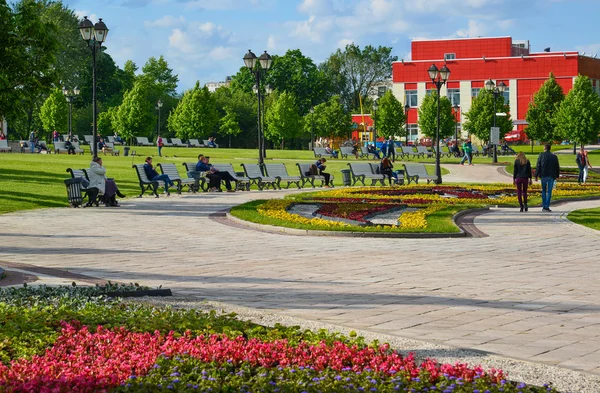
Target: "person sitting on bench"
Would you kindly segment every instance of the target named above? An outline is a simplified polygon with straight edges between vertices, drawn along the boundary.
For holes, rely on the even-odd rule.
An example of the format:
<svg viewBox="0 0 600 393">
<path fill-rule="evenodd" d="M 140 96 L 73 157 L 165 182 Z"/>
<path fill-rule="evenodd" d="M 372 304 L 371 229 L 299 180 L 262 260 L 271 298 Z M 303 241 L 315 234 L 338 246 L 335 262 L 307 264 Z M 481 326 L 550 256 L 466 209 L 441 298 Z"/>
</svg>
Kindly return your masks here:
<svg viewBox="0 0 600 393">
<path fill-rule="evenodd" d="M 147 157 L 145 161 L 144 168 L 145 173 L 149 180 L 154 181 L 163 181 L 165 185 L 165 193 L 170 197 L 169 186 L 173 188 L 174 184 L 173 182 L 168 175 L 164 174 L 160 175 L 152 166 L 152 157 Z"/>
</svg>

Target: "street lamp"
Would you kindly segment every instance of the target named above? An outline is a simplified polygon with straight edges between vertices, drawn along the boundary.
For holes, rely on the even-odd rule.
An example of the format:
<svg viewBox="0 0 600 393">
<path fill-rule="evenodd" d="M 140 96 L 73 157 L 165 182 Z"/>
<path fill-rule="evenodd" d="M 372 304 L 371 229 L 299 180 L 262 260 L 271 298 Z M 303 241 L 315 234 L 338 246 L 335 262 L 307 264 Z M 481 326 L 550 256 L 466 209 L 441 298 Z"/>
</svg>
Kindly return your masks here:
<svg viewBox="0 0 600 393">
<path fill-rule="evenodd" d="M 404 108 L 405 114 L 405 124 L 406 134 L 405 141 L 405 145 L 408 146 L 409 136 L 408 120 L 408 116 L 410 108 L 410 106 L 407 102 Z"/>
<path fill-rule="evenodd" d="M 70 90 L 65 87 L 63 87 L 62 91 L 66 98 L 69 104 L 69 108 L 68 131 L 68 135 L 69 139 L 72 139 L 72 104 L 74 99 L 79 95 L 80 91 L 78 87 L 73 88 L 75 89 Z"/>
<path fill-rule="evenodd" d="M 256 82 L 256 91 L 258 103 L 257 108 L 258 145 L 259 157 L 258 162 L 261 166 L 264 162 L 263 141 L 261 115 L 261 96 L 260 87 L 261 71 L 263 70 L 267 71 L 271 66 L 272 62 L 272 57 L 265 51 L 258 59 L 256 56 L 250 49 L 247 54 L 243 58 L 244 64 L 254 75 Z M 257 65 L 257 59 L 258 61 L 258 68 Z"/>
<path fill-rule="evenodd" d="M 485 89 L 492 93 L 494 98 L 494 108 L 493 127 L 496 128 L 496 103 L 498 96 L 502 95 L 506 89 L 506 86 L 504 82 L 499 82 L 497 88 L 493 82 L 490 78 L 489 80 L 485 82 Z M 493 163 L 498 163 L 497 156 L 497 146 L 494 142 L 493 157 Z M 490 144 L 491 142 L 491 129 L 490 131 Z"/>
<path fill-rule="evenodd" d="M 376 113 L 378 109 L 378 100 L 375 100 L 373 103 L 373 109 L 374 113 L 373 118 L 373 139 L 375 150 L 376 150 L 377 133 L 376 126 L 376 120 L 375 122 Z"/>
<path fill-rule="evenodd" d="M 88 46 L 92 52 L 92 65 L 93 83 L 92 90 L 93 112 L 93 144 L 92 149 L 94 159 L 97 157 L 97 109 L 96 84 L 96 58 L 97 52 L 105 41 L 109 30 L 102 20 L 102 17 L 94 26 L 87 16 L 84 16 L 84 19 L 79 23 L 79 27 L 83 40 L 87 42 Z"/>
<path fill-rule="evenodd" d="M 455 117 L 455 144 L 456 142 L 458 147 L 458 124 L 460 120 L 459 115 L 460 106 L 457 104 L 455 104 L 453 108 L 454 109 Z"/>
<path fill-rule="evenodd" d="M 309 111 L 310 111 L 311 117 L 311 141 L 310 146 L 311 150 L 314 150 L 314 107 L 311 107 Z"/>
<path fill-rule="evenodd" d="M 439 70 L 434 63 L 428 70 L 428 73 L 430 78 L 437 89 L 437 118 L 436 141 L 436 184 L 442 184 L 440 161 L 440 94 L 441 87 L 445 84 L 448 79 L 450 75 L 450 71 L 444 63 L 443 67 Z"/>
<path fill-rule="evenodd" d="M 157 138 L 160 137 L 160 111 L 163 105 L 162 101 L 159 99 L 156 104 L 155 109 L 157 110 L 158 114 L 157 133 Z"/>
</svg>

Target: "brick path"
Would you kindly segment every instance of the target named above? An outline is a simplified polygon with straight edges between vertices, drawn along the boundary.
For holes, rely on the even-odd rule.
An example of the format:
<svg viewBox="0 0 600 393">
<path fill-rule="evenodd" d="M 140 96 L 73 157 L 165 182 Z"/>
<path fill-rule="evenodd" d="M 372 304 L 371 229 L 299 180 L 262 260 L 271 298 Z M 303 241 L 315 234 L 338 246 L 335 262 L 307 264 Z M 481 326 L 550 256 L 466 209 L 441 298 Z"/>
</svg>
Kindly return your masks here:
<svg viewBox="0 0 600 393">
<path fill-rule="evenodd" d="M 537 207 L 524 214 L 512 209 L 499 209 L 476 218 L 475 225 L 490 237 L 458 239 L 376 239 L 297 236 L 261 232 L 222 223 L 209 215 L 247 200 L 282 196 L 284 192 L 204 194 L 126 200 L 121 209 L 48 209 L 3 215 L 0 233 L 0 262 L 28 263 L 102 278 L 171 288 L 176 294 L 269 310 L 277 313 L 359 329 L 486 351 L 517 358 L 600 374 L 600 275 L 598 267 L 600 233 L 569 223 L 563 216 L 572 209 L 600 206 L 600 201 L 576 202 L 553 207 L 554 214 L 542 214 Z M 493 178 L 496 169 L 490 166 L 486 177 Z"/>
</svg>

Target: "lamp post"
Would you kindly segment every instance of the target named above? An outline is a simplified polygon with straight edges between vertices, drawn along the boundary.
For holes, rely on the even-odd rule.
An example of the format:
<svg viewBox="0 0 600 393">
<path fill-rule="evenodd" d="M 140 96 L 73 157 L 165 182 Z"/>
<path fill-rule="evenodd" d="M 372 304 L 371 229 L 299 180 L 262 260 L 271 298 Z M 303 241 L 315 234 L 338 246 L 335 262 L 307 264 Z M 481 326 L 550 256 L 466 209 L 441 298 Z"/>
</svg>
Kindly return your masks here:
<svg viewBox="0 0 600 393">
<path fill-rule="evenodd" d="M 159 99 L 156 104 L 155 109 L 156 109 L 158 114 L 157 133 L 157 138 L 160 137 L 160 112 L 163 105 L 162 101 Z"/>
<path fill-rule="evenodd" d="M 493 94 L 494 102 L 494 108 L 493 127 L 496 128 L 496 103 L 498 96 L 504 93 L 506 87 L 505 83 L 501 81 L 496 87 L 495 84 L 490 78 L 485 84 L 485 89 Z M 498 163 L 497 156 L 497 146 L 494 142 L 493 157 L 493 163 Z M 490 131 L 490 143 L 491 141 L 491 129 Z"/>
<path fill-rule="evenodd" d="M 272 62 L 272 57 L 265 51 L 258 59 L 256 56 L 250 49 L 247 54 L 243 58 L 244 64 L 254 75 L 256 82 L 256 91 L 258 103 L 257 107 L 258 147 L 259 155 L 257 164 L 262 165 L 264 162 L 263 141 L 261 115 L 261 96 L 260 87 L 261 71 L 263 70 L 267 71 L 271 66 Z M 258 61 L 258 68 L 257 65 L 257 59 Z"/>
<path fill-rule="evenodd" d="M 405 124 L 406 134 L 405 141 L 405 145 L 408 146 L 409 136 L 408 120 L 408 116 L 410 108 L 410 106 L 407 102 L 404 108 L 405 114 Z"/>
<path fill-rule="evenodd" d="M 378 109 L 378 100 L 375 100 L 373 103 L 373 109 L 374 113 L 373 118 L 373 139 L 375 150 L 376 150 L 377 133 L 376 126 L 376 122 L 375 117 L 376 119 L 376 113 Z"/>
<path fill-rule="evenodd" d="M 456 142 L 458 147 L 458 138 L 457 140 L 458 134 L 458 125 L 460 118 L 457 118 L 459 115 L 460 106 L 457 104 L 455 104 L 453 108 L 454 109 L 455 117 L 455 144 Z"/>
<path fill-rule="evenodd" d="M 69 104 L 69 109 L 68 130 L 68 134 L 69 138 L 72 138 L 72 104 L 74 99 L 79 95 L 80 91 L 78 87 L 73 88 L 75 89 L 70 90 L 65 87 L 63 87 L 62 91 L 66 98 Z"/>
<path fill-rule="evenodd" d="M 310 146 L 311 150 L 314 150 L 314 107 L 311 107 L 309 111 L 310 111 L 311 117 L 311 141 Z"/>
<path fill-rule="evenodd" d="M 97 157 L 97 108 L 96 85 L 96 59 L 97 51 L 101 48 L 102 44 L 106 39 L 109 30 L 102 20 L 102 17 L 94 26 L 87 16 L 84 16 L 84 19 L 79 24 L 79 29 L 83 39 L 88 45 L 92 52 L 92 65 L 93 83 L 92 90 L 93 112 L 93 142 L 92 150 L 94 159 Z"/>
<path fill-rule="evenodd" d="M 430 78 L 437 89 L 437 117 L 436 140 L 436 184 L 442 184 L 440 161 L 440 94 L 441 87 L 445 84 L 448 79 L 450 75 L 450 71 L 444 63 L 443 67 L 439 70 L 434 63 L 428 70 L 428 73 Z"/>
</svg>

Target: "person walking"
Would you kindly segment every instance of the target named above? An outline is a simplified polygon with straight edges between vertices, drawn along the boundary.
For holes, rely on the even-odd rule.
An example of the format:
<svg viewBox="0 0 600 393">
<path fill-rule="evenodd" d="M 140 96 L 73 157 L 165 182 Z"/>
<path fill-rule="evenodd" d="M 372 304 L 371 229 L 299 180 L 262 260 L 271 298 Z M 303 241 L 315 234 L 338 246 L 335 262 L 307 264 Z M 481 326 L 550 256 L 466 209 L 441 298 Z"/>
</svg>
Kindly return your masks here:
<svg viewBox="0 0 600 393">
<path fill-rule="evenodd" d="M 517 189 L 517 194 L 520 207 L 520 212 L 528 212 L 528 185 L 532 185 L 532 173 L 530 161 L 525 156 L 524 152 L 519 152 L 514 162 L 513 177 L 513 182 Z"/>
<path fill-rule="evenodd" d="M 581 186 L 582 183 L 585 184 L 587 179 L 588 173 L 588 167 L 592 169 L 589 159 L 587 151 L 582 146 L 580 151 L 577 155 L 576 160 L 579 170 L 579 175 L 578 182 Z"/>
<path fill-rule="evenodd" d="M 544 148 L 544 152 L 539 155 L 537 160 L 536 167 L 535 180 L 538 181 L 538 178 L 541 178 L 541 185 L 542 189 L 541 193 L 542 201 L 542 212 L 551 212 L 550 204 L 554 183 L 559 176 L 560 170 L 559 162 L 557 156 L 551 152 L 551 144 L 545 144 Z"/>
<path fill-rule="evenodd" d="M 162 153 L 162 148 L 164 144 L 163 140 L 161 136 L 158 136 L 157 140 L 157 144 L 158 152 L 159 157 L 162 157 L 161 151 Z"/>
<path fill-rule="evenodd" d="M 387 157 L 390 158 L 391 158 L 392 162 L 395 162 L 396 154 L 396 149 L 394 140 L 391 136 L 389 139 L 387 150 Z"/>
<path fill-rule="evenodd" d="M 472 167 L 472 144 L 470 139 L 468 139 L 463 143 L 463 147 L 462 145 L 464 155 L 460 163 L 460 165 L 464 165 L 464 161 L 468 160 L 470 166 L 471 165 Z"/>
<path fill-rule="evenodd" d="M 29 139 L 30 152 L 33 153 L 35 152 L 35 146 L 37 141 L 36 134 L 36 130 L 32 130 L 30 134 Z"/>
</svg>

